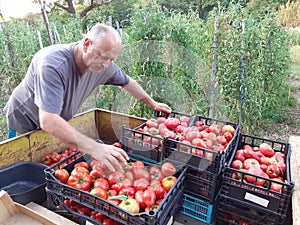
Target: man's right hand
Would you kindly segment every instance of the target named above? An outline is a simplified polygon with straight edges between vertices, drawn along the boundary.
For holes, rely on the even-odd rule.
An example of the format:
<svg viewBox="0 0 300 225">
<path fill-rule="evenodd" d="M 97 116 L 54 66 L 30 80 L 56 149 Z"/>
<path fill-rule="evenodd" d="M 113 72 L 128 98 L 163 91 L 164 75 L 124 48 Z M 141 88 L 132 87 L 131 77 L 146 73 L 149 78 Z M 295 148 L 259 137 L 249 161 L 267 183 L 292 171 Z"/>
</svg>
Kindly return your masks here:
<svg viewBox="0 0 300 225">
<path fill-rule="evenodd" d="M 104 144 L 98 143 L 96 143 L 95 149 L 91 152 L 91 156 L 96 159 L 104 166 L 110 171 L 113 172 L 116 170 L 122 170 L 127 163 L 129 159 L 129 158 L 126 152 L 122 149 L 113 145 Z"/>
</svg>

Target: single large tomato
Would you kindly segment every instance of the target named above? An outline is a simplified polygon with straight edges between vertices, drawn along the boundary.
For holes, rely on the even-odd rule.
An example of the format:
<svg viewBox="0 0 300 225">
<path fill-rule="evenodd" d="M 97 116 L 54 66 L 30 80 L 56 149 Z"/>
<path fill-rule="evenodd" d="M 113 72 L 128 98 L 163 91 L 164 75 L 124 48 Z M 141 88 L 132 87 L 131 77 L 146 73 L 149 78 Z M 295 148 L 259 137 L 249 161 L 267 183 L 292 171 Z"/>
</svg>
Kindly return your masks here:
<svg viewBox="0 0 300 225">
<path fill-rule="evenodd" d="M 45 164 L 46 166 L 50 166 L 54 163 L 53 162 L 51 158 L 51 154 L 45 154 L 42 158 L 41 163 Z"/>
<path fill-rule="evenodd" d="M 150 178 L 151 182 L 152 180 L 156 180 L 160 181 L 164 178 L 163 177 L 161 170 L 158 166 L 151 166 L 149 169 Z"/>
<path fill-rule="evenodd" d="M 264 155 L 267 157 L 271 157 L 273 156 L 275 152 L 271 146 L 267 143 L 261 143 L 259 146 L 259 151 Z"/>
<path fill-rule="evenodd" d="M 76 188 L 81 190 L 88 191 L 91 186 L 93 179 L 89 174 L 88 170 L 83 167 L 77 167 L 72 170 L 71 174 L 68 179 L 67 183 L 68 185 Z"/>
<path fill-rule="evenodd" d="M 165 176 L 171 176 L 175 174 L 176 172 L 176 168 L 173 163 L 169 162 L 165 162 L 162 164 L 161 171 L 162 175 Z"/>
<path fill-rule="evenodd" d="M 169 117 L 171 118 L 167 118 L 164 123 L 165 123 L 165 124 L 167 128 L 172 130 L 175 129 L 179 124 L 180 126 L 180 120 L 177 118 Z"/>
<path fill-rule="evenodd" d="M 146 208 L 146 204 L 144 202 L 143 195 L 144 191 L 140 190 L 137 190 L 135 194 L 135 197 L 134 197 L 137 201 L 141 210 L 144 210 Z"/>
<path fill-rule="evenodd" d="M 164 197 L 166 194 L 166 190 L 162 187 L 160 183 L 158 184 L 153 184 L 149 185 L 147 189 L 150 190 L 154 191 L 156 196 L 156 199 L 160 199 L 164 198 Z"/>
<path fill-rule="evenodd" d="M 154 191 L 150 189 L 146 189 L 143 194 L 143 198 L 144 202 L 147 207 L 150 207 L 154 205 L 156 200 L 156 195 Z"/>
<path fill-rule="evenodd" d="M 140 210 L 139 205 L 139 204 L 136 199 L 128 197 L 130 198 L 127 199 L 122 201 L 119 205 L 119 207 L 133 214 L 138 214 Z"/>
<path fill-rule="evenodd" d="M 164 189 L 168 192 L 173 186 L 176 182 L 177 180 L 178 179 L 174 176 L 169 176 L 165 177 L 162 181 L 162 185 Z"/>
<path fill-rule="evenodd" d="M 109 184 L 107 180 L 107 179 L 100 177 L 101 178 L 97 178 L 94 182 L 94 188 L 100 187 L 101 188 L 105 190 L 106 191 L 110 190 L 109 189 Z"/>
<path fill-rule="evenodd" d="M 54 174 L 57 179 L 62 183 L 67 183 L 69 177 L 69 173 L 66 169 L 62 168 L 60 169 L 55 170 Z"/>
<path fill-rule="evenodd" d="M 142 191 L 146 190 L 149 185 L 149 181 L 148 180 L 144 178 L 140 178 L 140 179 L 134 181 L 133 185 L 136 190 L 142 190 Z"/>
<path fill-rule="evenodd" d="M 98 187 L 96 187 L 94 188 L 90 191 L 91 196 L 92 195 L 94 195 L 101 198 L 106 199 L 108 198 L 107 191 L 102 188 Z"/>
<path fill-rule="evenodd" d="M 89 169 L 89 164 L 87 162 L 81 161 L 83 162 L 79 162 L 74 165 L 74 168 L 79 167 L 83 167 L 87 169 Z"/>
<path fill-rule="evenodd" d="M 267 175 L 271 178 L 275 178 L 279 176 L 281 172 L 279 168 L 279 167 L 276 166 L 278 165 L 272 164 L 270 166 L 269 164 L 266 170 Z"/>
<path fill-rule="evenodd" d="M 135 192 L 136 192 L 135 188 L 131 186 L 126 186 L 128 187 L 122 187 L 119 192 L 119 195 L 125 195 L 125 194 L 129 196 L 130 197 L 134 198 L 135 196 Z"/>
<path fill-rule="evenodd" d="M 260 164 L 256 159 L 252 158 L 247 158 L 249 159 L 245 159 L 245 161 L 243 163 L 243 167 L 244 169 L 248 169 L 252 167 L 255 167 L 260 168 Z"/>
<path fill-rule="evenodd" d="M 116 171 L 112 173 L 108 176 L 108 179 L 107 177 L 110 186 L 124 179 L 125 178 L 124 173 L 123 173 L 120 171 Z"/>
<path fill-rule="evenodd" d="M 132 170 L 133 174 L 135 180 L 142 178 L 144 178 L 148 180 L 150 180 L 150 175 L 148 171 L 144 169 L 140 168 L 135 168 L 135 166 Z"/>
</svg>

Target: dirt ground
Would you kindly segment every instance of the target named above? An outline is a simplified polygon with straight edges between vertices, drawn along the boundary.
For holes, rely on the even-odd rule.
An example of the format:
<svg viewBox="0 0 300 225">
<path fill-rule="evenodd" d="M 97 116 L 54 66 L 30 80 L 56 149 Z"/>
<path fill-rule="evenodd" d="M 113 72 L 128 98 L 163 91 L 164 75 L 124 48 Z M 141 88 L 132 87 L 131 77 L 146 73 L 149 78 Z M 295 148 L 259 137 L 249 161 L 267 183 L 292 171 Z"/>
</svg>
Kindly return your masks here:
<svg viewBox="0 0 300 225">
<path fill-rule="evenodd" d="M 285 121 L 281 123 L 270 123 L 266 124 L 263 128 L 263 137 L 265 138 L 269 138 L 269 139 L 281 141 L 288 142 L 290 136 L 299 136 L 300 139 L 300 74 L 291 74 L 288 79 L 287 83 L 290 88 L 290 95 L 296 98 L 298 103 L 296 108 L 290 108 L 289 111 L 290 115 L 292 119 L 290 120 Z"/>
</svg>

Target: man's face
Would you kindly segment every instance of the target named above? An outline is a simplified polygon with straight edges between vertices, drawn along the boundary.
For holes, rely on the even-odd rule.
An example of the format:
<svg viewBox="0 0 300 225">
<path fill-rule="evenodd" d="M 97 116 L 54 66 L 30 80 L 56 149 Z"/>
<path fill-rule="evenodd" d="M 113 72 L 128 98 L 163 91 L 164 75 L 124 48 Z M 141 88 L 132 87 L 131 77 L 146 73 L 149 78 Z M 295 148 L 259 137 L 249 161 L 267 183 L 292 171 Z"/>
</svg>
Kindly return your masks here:
<svg viewBox="0 0 300 225">
<path fill-rule="evenodd" d="M 92 43 L 88 46 L 87 51 L 85 58 L 86 58 L 86 62 L 85 63 L 88 68 L 88 70 L 92 71 L 94 73 L 98 73 L 104 70 L 109 67 L 112 62 L 112 61 L 117 60 L 116 59 L 120 53 L 121 49 L 121 47 L 120 43 L 116 43 L 111 40 L 112 39 L 106 38 L 100 44 L 96 45 Z"/>
</svg>

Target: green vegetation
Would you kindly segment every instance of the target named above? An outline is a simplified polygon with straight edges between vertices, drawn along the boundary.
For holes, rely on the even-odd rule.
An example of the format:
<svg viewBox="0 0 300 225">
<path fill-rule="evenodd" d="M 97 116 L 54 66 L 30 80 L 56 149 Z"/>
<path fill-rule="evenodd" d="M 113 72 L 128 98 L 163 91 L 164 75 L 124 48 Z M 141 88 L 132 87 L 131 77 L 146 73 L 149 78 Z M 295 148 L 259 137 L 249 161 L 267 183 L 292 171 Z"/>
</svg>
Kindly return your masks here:
<svg viewBox="0 0 300 225">
<path fill-rule="evenodd" d="M 136 1 L 125 1 L 128 7 L 121 4 L 110 5 L 97 11 L 92 11 L 84 18 L 73 14 L 59 13 L 50 16 L 50 24 L 55 43 L 64 43 L 79 40 L 89 27 L 98 22 L 108 23 L 108 16 L 113 14 L 113 27 L 118 18 L 121 25 L 123 36 L 123 50 L 117 61 L 121 68 L 140 83 L 154 99 L 168 103 L 176 111 L 195 114 L 240 123 L 243 132 L 251 133 L 259 128 L 262 123 L 269 120 L 278 122 L 290 119 L 286 107 L 296 107 L 295 99 L 291 98 L 285 83 L 289 73 L 300 73 L 300 36 L 298 32 L 289 32 L 281 26 L 276 11 L 272 10 L 262 13 L 253 13 L 251 9 L 239 4 L 224 4 L 216 8 L 217 1 L 212 1 L 208 4 L 203 4 L 204 8 L 209 9 L 205 16 L 199 16 L 199 10 L 191 3 L 188 8 L 180 1 L 173 1 L 171 5 L 165 1 L 157 1 L 161 4 L 152 4 L 136 5 Z M 2 86 L 1 107 L 3 107 L 13 88 L 18 84 L 25 74 L 28 66 L 33 55 L 40 47 L 38 36 L 39 31 L 43 46 L 49 45 L 46 29 L 41 18 L 37 16 L 23 20 L 13 20 L 5 24 L 7 29 L 0 32 L 0 70 Z M 97 107 L 132 114 L 143 117 L 150 117 L 153 112 L 146 106 L 126 95 L 123 90 L 116 87 L 102 86 L 88 99 L 82 111 L 88 107 Z M 2 130 L 0 138 L 4 139 L 7 135 L 4 117 L 0 122 Z M 121 14 L 117 17 L 119 11 L 124 12 L 124 7 L 128 9 L 128 15 Z M 250 1 L 254 6 L 256 1 Z"/>
</svg>

